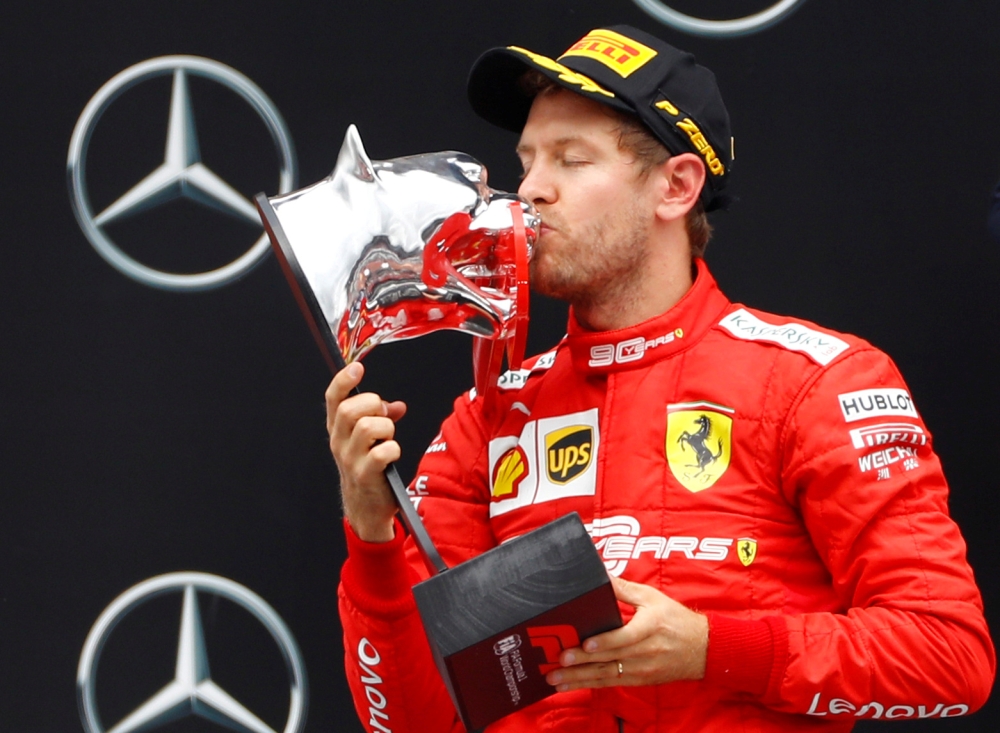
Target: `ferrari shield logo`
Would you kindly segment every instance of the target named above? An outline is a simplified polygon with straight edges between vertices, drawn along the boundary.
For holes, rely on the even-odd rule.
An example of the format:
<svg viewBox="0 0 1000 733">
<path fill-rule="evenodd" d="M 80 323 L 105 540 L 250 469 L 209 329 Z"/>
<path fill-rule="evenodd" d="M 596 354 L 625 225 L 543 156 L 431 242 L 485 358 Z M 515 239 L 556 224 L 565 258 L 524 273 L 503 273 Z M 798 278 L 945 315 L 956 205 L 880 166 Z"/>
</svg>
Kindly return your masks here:
<svg viewBox="0 0 1000 733">
<path fill-rule="evenodd" d="M 665 450 L 669 466 L 675 478 L 689 491 L 698 492 L 711 487 L 729 468 L 731 453 L 733 409 L 707 402 L 668 404 Z"/>
<path fill-rule="evenodd" d="M 757 552 L 757 541 L 749 538 L 742 538 L 737 541 L 737 553 L 740 560 L 744 566 L 748 566 L 754 562 Z"/>
</svg>

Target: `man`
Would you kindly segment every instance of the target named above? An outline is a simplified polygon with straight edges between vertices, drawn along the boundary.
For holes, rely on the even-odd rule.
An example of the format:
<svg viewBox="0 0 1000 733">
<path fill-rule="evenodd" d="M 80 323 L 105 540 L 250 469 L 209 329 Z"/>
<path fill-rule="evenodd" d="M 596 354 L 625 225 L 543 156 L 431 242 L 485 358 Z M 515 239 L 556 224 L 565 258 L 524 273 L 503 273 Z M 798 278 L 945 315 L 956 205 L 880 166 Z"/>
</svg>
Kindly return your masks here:
<svg viewBox="0 0 1000 733">
<path fill-rule="evenodd" d="M 608 567 L 627 624 L 561 653 L 561 667 L 547 675 L 559 693 L 491 726 L 494 731 L 708 731 L 849 730 L 858 718 L 952 717 L 982 706 L 992 685 L 996 661 L 960 533 L 947 514 L 947 488 L 925 427 L 893 362 L 861 339 L 731 304 L 718 289 L 700 255 L 708 235 L 703 211 L 722 206 L 732 160 L 729 121 L 712 74 L 670 45 L 626 25 L 593 31 L 555 60 L 515 47 L 487 52 L 473 67 L 468 90 L 475 111 L 490 121 L 521 133 L 517 149 L 525 170 L 519 192 L 537 206 L 543 222 L 531 266 L 532 287 L 572 304 L 567 337 L 552 350 L 529 362 L 516 379 L 501 380 L 500 407 L 486 417 L 475 394 L 463 395 L 426 454 L 414 483 L 420 513 L 447 563 L 456 564 L 571 511 L 579 511 Z M 331 448 L 340 469 L 349 553 L 339 587 L 349 680 L 359 713 L 371 731 L 456 731 L 462 729 L 432 662 L 409 589 L 425 573 L 398 523 L 382 470 L 401 453 L 392 436 L 405 407 L 372 394 L 348 397 L 364 371 L 355 363 L 336 376 L 327 393 Z"/>
</svg>

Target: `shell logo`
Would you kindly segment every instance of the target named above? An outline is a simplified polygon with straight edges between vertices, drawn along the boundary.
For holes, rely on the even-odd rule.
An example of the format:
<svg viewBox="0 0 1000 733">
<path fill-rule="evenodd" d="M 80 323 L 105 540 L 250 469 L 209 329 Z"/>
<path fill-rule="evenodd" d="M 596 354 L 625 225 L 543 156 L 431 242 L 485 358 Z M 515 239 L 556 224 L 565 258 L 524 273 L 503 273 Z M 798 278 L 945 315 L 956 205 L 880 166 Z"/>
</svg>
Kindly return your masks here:
<svg viewBox="0 0 1000 733">
<path fill-rule="evenodd" d="M 501 456 L 494 467 L 491 484 L 491 499 L 496 501 L 517 497 L 519 485 L 529 473 L 527 457 L 524 451 L 520 446 L 516 445 Z"/>
</svg>

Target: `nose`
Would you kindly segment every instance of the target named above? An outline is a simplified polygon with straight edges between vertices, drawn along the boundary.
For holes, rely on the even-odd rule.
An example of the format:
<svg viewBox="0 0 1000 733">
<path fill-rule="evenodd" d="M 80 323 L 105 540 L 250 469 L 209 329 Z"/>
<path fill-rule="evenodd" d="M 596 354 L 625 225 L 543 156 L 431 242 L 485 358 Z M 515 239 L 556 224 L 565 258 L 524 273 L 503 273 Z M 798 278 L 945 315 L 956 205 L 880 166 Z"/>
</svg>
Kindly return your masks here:
<svg viewBox="0 0 1000 733">
<path fill-rule="evenodd" d="M 518 193 L 536 206 L 554 203 L 557 196 L 556 188 L 542 161 L 535 161 L 523 178 L 518 189 Z"/>
</svg>

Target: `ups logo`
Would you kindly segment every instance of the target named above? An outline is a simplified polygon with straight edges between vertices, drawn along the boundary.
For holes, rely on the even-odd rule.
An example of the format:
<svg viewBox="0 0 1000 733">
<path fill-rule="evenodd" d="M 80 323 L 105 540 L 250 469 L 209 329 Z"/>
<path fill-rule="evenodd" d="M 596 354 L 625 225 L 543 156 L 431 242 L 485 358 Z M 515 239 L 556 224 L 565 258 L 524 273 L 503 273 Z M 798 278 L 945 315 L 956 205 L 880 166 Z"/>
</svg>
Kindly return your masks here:
<svg viewBox="0 0 1000 733">
<path fill-rule="evenodd" d="M 566 484 L 585 471 L 591 463 L 593 440 L 593 427 L 577 425 L 560 429 L 546 435 L 547 473 L 550 480 L 557 484 Z"/>
</svg>

